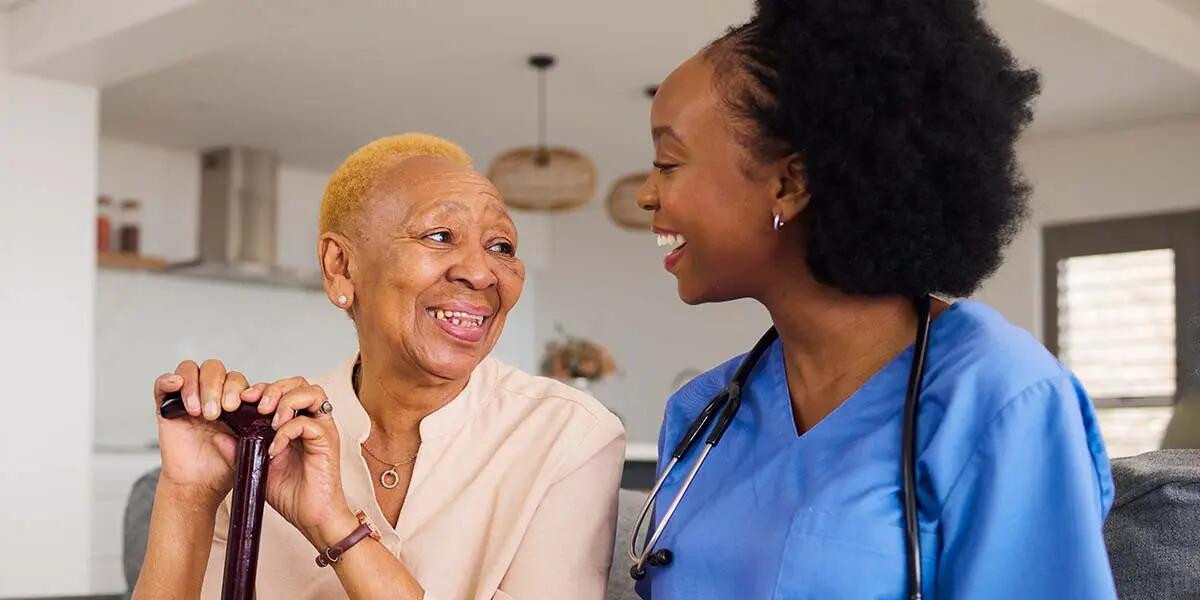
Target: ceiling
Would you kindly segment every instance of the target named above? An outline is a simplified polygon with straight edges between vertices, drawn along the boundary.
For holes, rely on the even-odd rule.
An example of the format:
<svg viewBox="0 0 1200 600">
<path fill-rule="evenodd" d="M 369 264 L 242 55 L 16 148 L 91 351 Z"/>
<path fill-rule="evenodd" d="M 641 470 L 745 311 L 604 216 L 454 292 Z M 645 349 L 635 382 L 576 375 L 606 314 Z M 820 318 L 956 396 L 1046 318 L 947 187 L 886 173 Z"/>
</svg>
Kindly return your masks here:
<svg viewBox="0 0 1200 600">
<path fill-rule="evenodd" d="M 320 0 L 304 3 L 301 15 L 289 15 L 287 26 L 264 31 L 254 40 L 200 56 L 102 90 L 101 128 L 108 135 L 181 147 L 244 144 L 278 149 L 287 163 L 328 170 L 362 142 L 391 132 L 423 130 L 462 141 L 475 156 L 487 157 L 506 147 L 531 141 L 535 133 L 535 75 L 524 63 L 529 52 L 550 51 L 560 58 L 549 79 L 551 140 L 638 165 L 648 160 L 647 100 L 640 92 L 725 28 L 750 16 L 750 0 L 607 0 L 603 2 L 441 0 L 437 2 L 361 0 L 349 4 Z M 1032 0 L 992 0 L 987 17 L 1021 59 L 1043 71 L 1043 90 L 1033 135 L 1048 136 L 1200 112 L 1200 76 Z M 1169 0 L 1180 8 L 1200 11 L 1200 0 Z"/>
<path fill-rule="evenodd" d="M 1200 18 L 1200 0 L 1165 0 L 1166 3 L 1191 16 Z"/>
<path fill-rule="evenodd" d="M 22 5 L 32 1 L 33 0 L 0 0 L 0 14 L 14 10 Z"/>
<path fill-rule="evenodd" d="M 1184 115 L 1200 115 L 1200 74 L 1165 61 L 1126 41 L 1092 27 L 1034 0 L 994 0 L 988 3 L 988 20 L 1021 60 L 1039 69 L 1042 75 L 1042 89 L 1032 135 L 1045 136 L 1097 129 Z M 1200 0 L 1169 0 L 1174 3 L 1200 10 Z"/>
</svg>

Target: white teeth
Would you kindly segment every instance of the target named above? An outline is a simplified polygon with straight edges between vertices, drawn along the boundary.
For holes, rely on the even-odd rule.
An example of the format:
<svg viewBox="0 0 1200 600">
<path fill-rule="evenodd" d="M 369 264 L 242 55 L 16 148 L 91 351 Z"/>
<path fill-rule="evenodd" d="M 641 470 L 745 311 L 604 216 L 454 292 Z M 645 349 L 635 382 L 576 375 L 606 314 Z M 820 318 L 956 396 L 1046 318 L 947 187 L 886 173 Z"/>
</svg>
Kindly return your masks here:
<svg viewBox="0 0 1200 600">
<path fill-rule="evenodd" d="M 656 234 L 657 240 L 657 245 L 660 247 L 670 247 L 674 250 L 686 243 L 686 240 L 682 234 L 666 234 L 661 233 Z"/>
<path fill-rule="evenodd" d="M 484 316 L 457 311 L 447 311 L 432 308 L 427 310 L 427 313 L 436 318 L 442 320 L 449 322 L 457 326 L 461 326 L 470 328 L 475 327 L 480 327 L 485 320 Z"/>
</svg>

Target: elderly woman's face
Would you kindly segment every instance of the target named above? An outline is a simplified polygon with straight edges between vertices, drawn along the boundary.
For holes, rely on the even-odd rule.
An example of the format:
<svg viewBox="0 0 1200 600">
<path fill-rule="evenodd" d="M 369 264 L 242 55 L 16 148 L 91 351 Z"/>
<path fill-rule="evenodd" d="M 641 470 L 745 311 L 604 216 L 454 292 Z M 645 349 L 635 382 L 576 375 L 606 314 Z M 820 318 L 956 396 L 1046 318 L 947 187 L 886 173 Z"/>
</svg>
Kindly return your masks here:
<svg viewBox="0 0 1200 600">
<path fill-rule="evenodd" d="M 664 262 L 666 269 L 676 276 L 680 298 L 690 304 L 725 301 L 754 294 L 757 283 L 761 283 L 778 237 L 772 229 L 772 208 L 774 193 L 768 167 L 755 164 L 739 142 L 714 85 L 714 68 L 699 54 L 678 67 L 661 85 L 652 104 L 651 121 L 656 167 L 639 193 L 639 203 L 644 209 L 654 211 L 653 228 L 658 235 L 682 236 L 686 244 L 673 243 Z"/>
<path fill-rule="evenodd" d="M 360 270 L 355 279 L 355 316 L 360 334 L 388 347 L 392 356 L 434 376 L 450 379 L 466 377 L 493 348 L 503 328 L 506 316 L 520 298 L 525 275 L 524 265 L 516 256 L 517 231 L 492 183 L 470 168 L 445 159 L 418 157 L 405 160 L 376 183 L 357 227 Z"/>
</svg>

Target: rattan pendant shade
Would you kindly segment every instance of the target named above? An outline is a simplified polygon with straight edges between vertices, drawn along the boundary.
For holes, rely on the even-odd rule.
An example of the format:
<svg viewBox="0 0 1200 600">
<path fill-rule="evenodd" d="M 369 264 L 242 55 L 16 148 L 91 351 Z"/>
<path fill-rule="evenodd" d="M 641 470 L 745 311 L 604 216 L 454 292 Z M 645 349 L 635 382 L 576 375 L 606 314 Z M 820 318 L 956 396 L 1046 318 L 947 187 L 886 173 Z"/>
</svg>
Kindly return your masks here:
<svg viewBox="0 0 1200 600">
<path fill-rule="evenodd" d="M 607 211 L 613 222 L 624 228 L 645 231 L 651 228 L 654 213 L 641 208 L 637 203 L 638 193 L 651 173 L 647 172 L 637 172 L 625 176 L 617 180 L 612 184 L 607 201 Z M 658 86 L 653 85 L 645 87 L 644 94 L 649 98 L 653 98 L 657 94 Z"/>
<path fill-rule="evenodd" d="M 607 208 L 610 218 L 618 225 L 626 229 L 645 230 L 650 229 L 654 213 L 643 209 L 637 204 L 637 195 L 650 173 L 646 172 L 639 172 L 622 177 L 614 182 L 608 195 Z"/>
<path fill-rule="evenodd" d="M 503 152 L 492 161 L 488 175 L 506 203 L 513 207 L 532 210 L 559 210 L 577 207 L 586 203 L 594 196 L 597 176 L 593 161 L 581 152 L 569 148 L 547 146 L 545 140 L 546 121 L 545 98 L 545 73 L 556 62 L 550 55 L 533 55 L 528 63 L 539 71 L 539 142 L 537 146 L 520 147 Z"/>
<path fill-rule="evenodd" d="M 519 208 L 537 210 L 557 210 L 577 207 L 587 203 L 594 195 L 596 184 L 596 171 L 591 159 L 579 152 L 568 148 L 556 147 L 543 148 L 523 147 L 505 151 L 494 160 L 489 171 L 489 178 L 501 193 L 502 197 L 508 205 Z"/>
</svg>

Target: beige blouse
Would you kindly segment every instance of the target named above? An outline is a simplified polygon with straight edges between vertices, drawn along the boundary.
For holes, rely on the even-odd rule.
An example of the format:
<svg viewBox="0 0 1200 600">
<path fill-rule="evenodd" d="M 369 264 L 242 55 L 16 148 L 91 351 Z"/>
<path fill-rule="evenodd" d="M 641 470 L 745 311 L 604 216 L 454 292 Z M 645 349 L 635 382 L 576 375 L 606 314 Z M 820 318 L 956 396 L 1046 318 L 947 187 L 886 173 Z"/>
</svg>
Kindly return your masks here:
<svg viewBox="0 0 1200 600">
<path fill-rule="evenodd" d="M 619 483 L 624 459 L 625 434 L 620 421 L 593 397 L 550 379 L 532 376 L 488 357 L 475 369 L 466 388 L 450 403 L 424 419 L 420 426 L 421 444 L 407 496 L 395 527 L 390 527 L 375 499 L 371 475 L 358 447 L 369 435 L 371 422 L 351 387 L 352 358 L 331 374 L 315 380 L 328 394 L 340 435 L 343 485 L 351 510 L 363 510 L 382 536 L 382 543 L 405 564 L 426 591 L 426 600 L 553 599 L 602 600 L 611 560 Z M 256 589 L 259 600 L 346 598 L 334 570 L 315 566 L 316 549 L 268 505 L 263 523 Z M 202 597 L 219 599 L 228 526 L 229 498 L 219 511 Z"/>
</svg>

